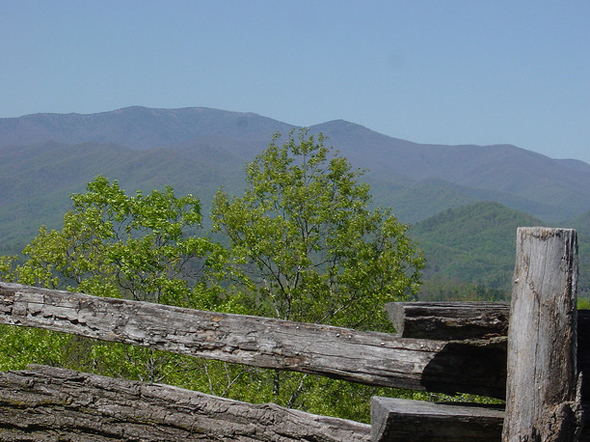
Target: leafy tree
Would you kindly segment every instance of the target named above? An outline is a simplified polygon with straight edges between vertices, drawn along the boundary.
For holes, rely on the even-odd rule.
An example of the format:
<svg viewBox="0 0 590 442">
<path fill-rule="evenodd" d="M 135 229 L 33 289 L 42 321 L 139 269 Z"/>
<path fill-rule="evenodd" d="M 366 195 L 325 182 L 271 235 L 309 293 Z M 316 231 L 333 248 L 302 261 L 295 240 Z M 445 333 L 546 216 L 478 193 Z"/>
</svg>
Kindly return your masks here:
<svg viewBox="0 0 590 442">
<path fill-rule="evenodd" d="M 226 254 L 222 247 L 206 238 L 194 235 L 201 226 L 200 203 L 192 194 L 177 199 L 169 186 L 163 191 L 154 190 L 147 196 L 140 191 L 134 196 L 127 196 L 116 181 L 111 183 L 105 178 L 100 176 L 87 185 L 86 193 L 72 195 L 73 209 L 65 214 L 62 231 L 41 228 L 39 234 L 22 252 L 29 259 L 15 270 L 19 281 L 26 284 L 81 291 L 92 295 L 128 298 L 182 306 L 203 307 L 211 288 L 207 283 L 222 267 Z"/>
<path fill-rule="evenodd" d="M 254 313 L 290 320 L 324 323 L 367 329 L 383 329 L 389 326 L 382 313 L 384 303 L 402 299 L 417 290 L 423 259 L 413 243 L 406 236 L 407 227 L 401 223 L 385 208 L 370 209 L 371 199 L 369 186 L 358 181 L 361 175 L 345 158 L 335 155 L 324 145 L 325 138 L 320 134 L 316 139 L 305 130 L 291 132 L 282 145 L 277 144 L 281 136 L 277 133 L 268 148 L 247 167 L 246 190 L 242 197 L 229 197 L 222 189 L 216 194 L 212 208 L 214 227 L 230 237 L 233 272 L 242 277 L 241 294 Z"/>
<path fill-rule="evenodd" d="M 346 160 L 329 152 L 321 135 L 316 140 L 305 131 L 292 132 L 281 147 L 278 133 L 266 151 L 248 167 L 247 190 L 242 198 L 231 198 L 221 190 L 214 200 L 213 218 L 216 229 L 228 235 L 231 252 L 198 234 L 201 221 L 199 201 L 190 195 L 178 199 L 171 188 L 128 197 L 116 183 L 100 177 L 88 184 L 86 193 L 72 195 L 73 209 L 65 214 L 62 231 L 41 229 L 38 236 L 23 250 L 27 261 L 15 267 L 12 258 L 0 259 L 0 272 L 7 278 L 28 284 L 86 292 L 93 295 L 123 297 L 195 308 L 273 316 L 278 318 L 381 330 L 391 327 L 382 312 L 383 304 L 416 292 L 424 259 L 406 235 L 406 228 L 387 209 L 371 209 L 370 189 Z M 33 361 L 121 377 L 166 383 L 251 402 L 273 402 L 292 407 L 359 420 L 368 419 L 368 399 L 375 389 L 312 376 L 274 372 L 202 360 L 118 344 L 107 344 L 35 330 L 12 329 L 0 332 L 7 337 L 0 345 L 0 368 L 16 368 Z"/>
<path fill-rule="evenodd" d="M 13 271 L 12 271 L 15 261 L 16 263 L 17 258 L 16 256 L 0 256 L 0 276 L 6 281 L 12 281 L 14 278 Z"/>
<path fill-rule="evenodd" d="M 383 303 L 402 299 L 417 291 L 423 262 L 421 254 L 406 235 L 407 227 L 398 221 L 389 210 L 379 208 L 371 209 L 371 197 L 369 185 L 359 182 L 362 172 L 353 169 L 350 163 L 324 146 L 325 138 L 320 134 L 317 139 L 305 130 L 292 131 L 280 146 L 281 134 L 276 134 L 268 148 L 246 168 L 246 190 L 242 197 L 231 197 L 222 189 L 215 196 L 212 208 L 213 228 L 227 235 L 230 243 L 229 274 L 234 277 L 234 297 L 253 314 L 305 322 L 312 322 L 383 331 L 393 328 L 383 314 Z M 369 397 L 375 394 L 385 395 L 385 390 L 340 382 L 325 378 L 292 373 L 249 370 L 249 383 L 256 385 L 256 400 L 273 402 L 286 406 L 358 420 L 368 420 Z"/>
<path fill-rule="evenodd" d="M 200 202 L 191 195 L 176 197 L 171 187 L 145 195 L 141 191 L 130 197 L 115 183 L 100 176 L 87 185 L 86 193 L 72 195 L 73 209 L 65 214 L 61 231 L 41 228 L 38 236 L 24 249 L 25 262 L 14 267 L 14 258 L 6 257 L 0 259 L 0 271 L 5 280 L 14 280 L 24 284 L 82 292 L 98 296 L 120 297 L 204 309 L 224 309 L 224 301 L 217 277 L 223 266 L 227 253 L 223 247 L 197 234 L 201 226 Z M 201 366 L 190 358 L 118 344 L 93 343 L 88 340 L 36 330 L 5 328 L 0 353 L 0 364 L 12 368 L 21 368 L 31 361 L 31 355 L 42 355 L 37 362 L 99 372 L 122 377 L 160 381 L 178 368 L 190 373 Z"/>
</svg>

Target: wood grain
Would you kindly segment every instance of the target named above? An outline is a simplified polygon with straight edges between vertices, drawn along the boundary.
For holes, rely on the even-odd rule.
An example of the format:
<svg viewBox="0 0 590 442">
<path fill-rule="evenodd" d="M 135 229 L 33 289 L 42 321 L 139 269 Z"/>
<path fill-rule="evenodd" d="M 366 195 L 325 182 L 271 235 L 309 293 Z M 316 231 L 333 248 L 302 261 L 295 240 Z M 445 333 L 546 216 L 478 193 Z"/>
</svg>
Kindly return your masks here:
<svg viewBox="0 0 590 442">
<path fill-rule="evenodd" d="M 403 399 L 374 397 L 371 404 L 372 423 L 371 442 L 394 442 L 398 441 L 425 442 L 500 442 L 505 411 L 499 409 L 454 404 L 439 404 L 428 402 Z"/>
<path fill-rule="evenodd" d="M 316 374 L 372 385 L 451 393 L 459 392 L 472 393 L 502 398 L 505 394 L 505 376 L 506 338 L 453 342 L 398 338 L 385 333 L 365 332 L 323 325 L 299 323 L 258 317 L 207 312 L 120 299 L 101 298 L 61 291 L 55 291 L 0 282 L 0 323 L 44 328 L 103 340 L 120 342 L 205 358 L 260 367 Z"/>
<path fill-rule="evenodd" d="M 385 308 L 396 330 L 396 336 L 410 338 L 432 339 L 440 340 L 480 339 L 497 336 L 506 336 L 508 331 L 510 308 L 509 304 L 490 302 L 395 302 L 386 304 Z"/>
<path fill-rule="evenodd" d="M 517 248 L 509 332 L 506 413 L 503 435 L 503 442 L 550 441 L 570 442 L 577 440 L 581 422 L 581 394 L 578 394 L 579 380 L 576 361 L 577 325 L 576 296 L 577 272 L 577 236 L 575 231 L 570 229 L 519 228 L 517 234 Z"/>
<path fill-rule="evenodd" d="M 0 373 L 0 441 L 6 441 L 137 442 L 183 442 L 196 441 L 275 442 L 369 442 L 371 426 L 351 421 L 315 415 L 270 404 L 255 405 L 164 385 L 124 380 L 44 366 L 32 366 L 22 371 Z"/>
</svg>

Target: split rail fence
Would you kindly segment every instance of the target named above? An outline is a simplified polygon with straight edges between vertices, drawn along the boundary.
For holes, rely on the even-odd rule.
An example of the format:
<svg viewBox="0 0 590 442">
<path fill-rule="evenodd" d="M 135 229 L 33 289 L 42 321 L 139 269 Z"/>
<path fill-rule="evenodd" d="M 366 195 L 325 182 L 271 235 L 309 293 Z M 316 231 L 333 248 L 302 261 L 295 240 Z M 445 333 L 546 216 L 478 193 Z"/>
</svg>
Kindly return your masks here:
<svg viewBox="0 0 590 442">
<path fill-rule="evenodd" d="M 572 229 L 518 228 L 517 252 L 511 305 L 494 303 L 393 303 L 385 306 L 396 328 L 397 335 L 239 315 L 192 310 L 121 299 L 101 298 L 0 282 L 0 323 L 59 331 L 107 341 L 120 342 L 204 358 L 267 368 L 322 375 L 365 384 L 446 393 L 469 393 L 505 399 L 505 407 L 447 404 L 377 397 L 371 400 L 371 425 L 335 418 L 315 415 L 270 404 L 254 405 L 163 385 L 124 380 L 44 366 L 30 366 L 25 370 L 0 373 L 0 441 L 285 441 L 349 442 L 412 441 L 590 441 L 590 435 L 584 432 L 584 404 L 590 400 L 590 392 L 581 381 L 590 371 L 590 315 L 576 310 L 577 261 L 577 236 Z"/>
</svg>

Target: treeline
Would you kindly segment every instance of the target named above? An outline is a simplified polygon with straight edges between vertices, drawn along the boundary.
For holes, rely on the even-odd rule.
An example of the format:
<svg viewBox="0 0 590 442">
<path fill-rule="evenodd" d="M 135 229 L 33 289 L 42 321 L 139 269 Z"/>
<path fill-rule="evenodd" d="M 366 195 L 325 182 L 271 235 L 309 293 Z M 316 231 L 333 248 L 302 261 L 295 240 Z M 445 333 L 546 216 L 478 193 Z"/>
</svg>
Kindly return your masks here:
<svg viewBox="0 0 590 442">
<path fill-rule="evenodd" d="M 522 226 L 541 225 L 540 221 L 529 215 L 506 207 L 496 202 L 479 202 L 466 206 L 447 210 L 413 226 L 410 232 L 411 237 L 417 241 L 427 260 L 423 278 L 424 282 L 418 295 L 421 300 L 504 300 L 509 298 L 511 287 L 511 280 L 514 269 L 516 229 Z"/>
</svg>

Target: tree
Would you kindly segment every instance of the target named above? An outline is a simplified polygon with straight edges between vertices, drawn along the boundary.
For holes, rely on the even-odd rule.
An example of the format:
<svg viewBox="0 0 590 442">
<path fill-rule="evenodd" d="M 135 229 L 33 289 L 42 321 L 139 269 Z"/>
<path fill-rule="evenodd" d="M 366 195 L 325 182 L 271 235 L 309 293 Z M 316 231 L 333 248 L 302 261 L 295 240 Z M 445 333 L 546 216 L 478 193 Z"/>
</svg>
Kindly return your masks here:
<svg viewBox="0 0 590 442">
<path fill-rule="evenodd" d="M 253 314 L 297 321 L 323 323 L 356 328 L 386 331 L 393 328 L 382 311 L 384 303 L 401 299 L 416 292 L 423 263 L 422 255 L 406 235 L 407 227 L 398 221 L 387 208 L 370 208 L 372 201 L 369 185 L 359 182 L 362 172 L 353 169 L 348 161 L 324 146 L 325 139 L 321 134 L 316 138 L 304 129 L 297 132 L 292 131 L 280 146 L 281 134 L 276 134 L 268 148 L 246 168 L 246 190 L 242 197 L 231 197 L 222 189 L 215 196 L 212 208 L 213 228 L 227 235 L 230 243 L 229 273 L 235 277 L 234 296 Z M 259 371 L 249 373 L 249 381 L 258 386 L 258 400 L 269 401 L 318 413 L 334 414 L 351 419 L 367 419 L 370 395 L 386 395 L 385 390 L 338 382 L 333 380 L 292 373 Z"/>
<path fill-rule="evenodd" d="M 383 329 L 389 327 L 383 313 L 383 303 L 402 299 L 417 291 L 423 257 L 405 234 L 407 227 L 398 221 L 389 210 L 380 208 L 370 209 L 371 198 L 369 185 L 359 182 L 362 172 L 353 169 L 348 161 L 324 146 L 325 138 L 320 134 L 316 139 L 304 129 L 298 132 L 292 131 L 282 145 L 277 144 L 282 135 L 276 134 L 268 148 L 247 167 L 246 190 L 242 197 L 230 197 L 222 189 L 215 195 L 212 209 L 214 228 L 229 236 L 233 272 L 242 276 L 241 295 L 254 313 L 290 320 L 324 323 L 367 329 Z"/>
<path fill-rule="evenodd" d="M 407 228 L 386 209 L 371 209 L 370 187 L 358 181 L 362 173 L 353 169 L 349 162 L 323 146 L 324 136 L 315 139 L 306 131 L 292 132 L 281 147 L 278 133 L 268 148 L 247 168 L 247 186 L 244 196 L 231 198 L 221 189 L 212 204 L 215 228 L 229 236 L 230 251 L 200 234 L 201 218 L 199 201 L 190 195 L 178 199 L 171 188 L 128 197 L 115 182 L 99 177 L 88 185 L 85 193 L 72 195 L 73 209 L 65 214 L 61 231 L 44 229 L 24 250 L 26 261 L 15 267 L 12 258 L 0 258 L 0 273 L 20 283 L 85 292 L 92 295 L 122 297 L 202 309 L 254 314 L 307 322 L 318 322 L 367 329 L 384 330 L 391 328 L 383 313 L 383 304 L 416 292 L 424 259 L 405 234 Z M 251 402 L 269 402 L 347 418 L 368 419 L 369 396 L 377 394 L 374 389 L 312 376 L 265 371 L 116 344 L 101 343 L 35 330 L 25 331 L 13 327 L 0 344 L 0 368 L 22 368 L 23 363 L 40 362 L 113 376 L 161 382 Z"/>
<path fill-rule="evenodd" d="M 226 256 L 226 250 L 218 244 L 196 234 L 201 225 L 200 202 L 190 194 L 178 199 L 170 186 L 163 191 L 155 190 L 145 196 L 140 190 L 133 196 L 127 196 L 116 181 L 111 183 L 100 175 L 87 185 L 87 192 L 72 195 L 73 209 L 65 214 L 62 231 L 49 231 L 42 226 L 39 234 L 22 252 L 28 259 L 15 270 L 19 281 L 26 284 L 73 290 L 99 296 L 121 297 L 167 304 L 203 308 L 211 287 L 207 284 L 222 266 Z"/>
<path fill-rule="evenodd" d="M 87 192 L 72 195 L 73 208 L 64 215 L 63 227 L 60 231 L 41 228 L 38 235 L 24 248 L 25 262 L 14 267 L 14 258 L 4 257 L 0 259 L 0 270 L 6 279 L 26 284 L 82 292 L 97 296 L 121 297 L 194 308 L 224 310 L 224 301 L 217 277 L 228 254 L 223 247 L 198 234 L 201 224 L 200 202 L 191 195 L 176 198 L 172 188 L 167 187 L 162 191 L 155 190 L 145 196 L 140 190 L 133 196 L 127 196 L 117 183 L 100 176 L 87 185 Z M 31 361 L 31 355 L 42 356 L 37 361 L 111 375 L 157 382 L 176 375 L 176 370 L 187 372 L 201 371 L 205 362 L 171 354 L 117 344 L 99 343 L 44 331 L 10 328 L 5 330 L 0 353 L 0 367 L 21 368 Z M 201 386 L 209 385 L 208 379 L 202 379 Z"/>
</svg>

